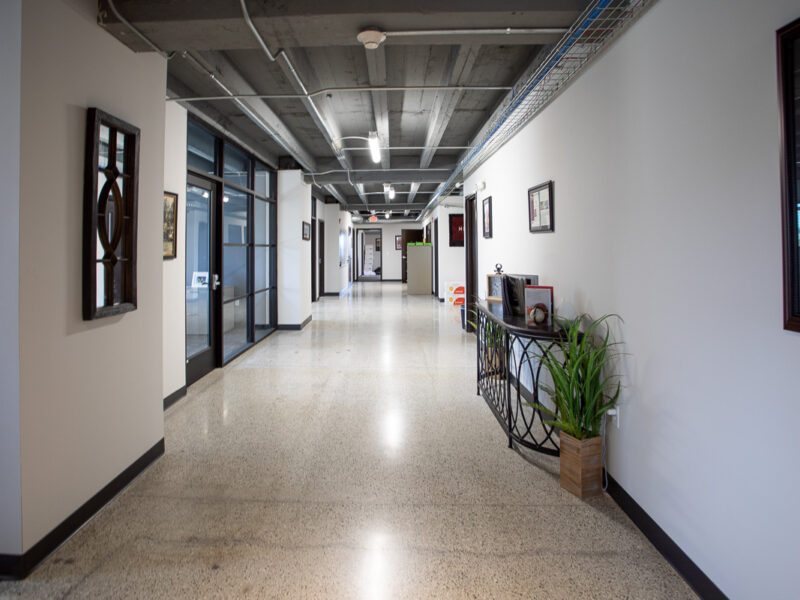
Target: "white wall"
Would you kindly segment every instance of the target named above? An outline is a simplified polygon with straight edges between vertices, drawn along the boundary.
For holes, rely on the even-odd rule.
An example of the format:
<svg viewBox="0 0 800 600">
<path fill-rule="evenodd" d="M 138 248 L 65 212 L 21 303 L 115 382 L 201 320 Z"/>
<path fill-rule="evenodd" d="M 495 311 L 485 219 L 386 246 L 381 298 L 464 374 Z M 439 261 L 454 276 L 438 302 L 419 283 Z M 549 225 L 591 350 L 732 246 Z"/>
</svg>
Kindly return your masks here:
<svg viewBox="0 0 800 600">
<path fill-rule="evenodd" d="M 437 250 L 439 255 L 438 262 L 439 266 L 438 279 L 438 298 L 442 299 L 446 297 L 445 284 L 451 282 L 465 283 L 465 246 L 451 247 L 449 231 L 449 214 L 464 214 L 463 197 L 452 197 L 445 200 L 449 205 L 461 201 L 461 207 L 439 206 L 434 212 L 434 217 L 439 219 L 438 224 L 439 241 Z M 485 274 L 480 270 L 477 277 L 481 279 Z"/>
<path fill-rule="evenodd" d="M 311 186 L 303 181 L 301 170 L 280 170 L 278 174 L 277 206 L 278 250 L 278 325 L 302 325 L 311 315 L 311 241 L 302 239 L 302 222 L 311 223 Z"/>
<path fill-rule="evenodd" d="M 3 109 L 0 113 L 0 180 L 3 192 L 0 202 L 0 270 L 3 274 L 4 283 L 0 288 L 0 351 L 0 390 L 0 505 L 0 554 L 20 554 L 22 545 L 21 485 L 20 462 L 19 300 L 20 133 L 21 55 L 21 0 L 8 0 L 0 3 L 0 103 Z"/>
<path fill-rule="evenodd" d="M 350 266 L 346 259 L 340 266 L 340 231 L 346 235 L 348 227 L 352 227 L 352 219 L 350 213 L 341 211 L 339 204 L 325 204 L 322 212 L 325 225 L 325 293 L 340 293 L 349 286 L 349 280 L 348 271 Z M 350 253 L 346 256 L 352 255 L 352 241 L 348 241 L 345 250 Z"/>
<path fill-rule="evenodd" d="M 797 497 L 800 492 L 800 438 L 796 431 L 800 416 L 800 335 L 782 330 L 782 305 L 779 130 L 775 42 L 775 30 L 800 16 L 797 0 L 771 0 L 758 3 L 680 0 L 662 0 L 653 7 L 548 108 L 467 180 L 465 190 L 485 179 L 488 188 L 478 198 L 493 196 L 494 238 L 479 238 L 479 273 L 489 272 L 495 262 L 503 262 L 506 272 L 537 273 L 542 283 L 555 286 L 556 303 L 562 312 L 620 313 L 626 322 L 620 329 L 627 353 L 620 429 L 610 428 L 608 471 L 688 555 L 730 598 L 792 598 L 800 585 L 797 540 L 800 529 Z M 530 234 L 527 230 L 526 188 L 554 179 L 555 233 Z"/>
<path fill-rule="evenodd" d="M 187 110 L 174 102 L 167 102 L 166 107 L 165 145 L 164 156 L 164 190 L 178 194 L 178 209 L 176 239 L 176 259 L 163 261 L 163 301 L 162 305 L 163 323 L 163 369 L 162 394 L 165 398 L 185 385 L 186 362 L 185 337 L 185 304 L 186 222 L 187 142 Z"/>
<path fill-rule="evenodd" d="M 134 54 L 96 25 L 96 3 L 91 1 L 25 0 L 22 9 L 22 69 L 20 243 L 20 355 L 22 515 L 23 553 L 163 438 L 162 369 L 162 222 L 166 61 L 154 54 Z M 141 128 L 138 217 L 138 308 L 130 313 L 89 322 L 82 321 L 81 292 L 83 179 L 86 109 L 93 105 Z"/>
<path fill-rule="evenodd" d="M 422 224 L 414 222 L 394 223 L 377 223 L 368 223 L 358 226 L 359 229 L 370 229 L 381 228 L 383 237 L 382 276 L 384 281 L 400 281 L 402 276 L 402 251 L 395 249 L 395 236 L 401 235 L 402 229 L 423 229 Z"/>
</svg>

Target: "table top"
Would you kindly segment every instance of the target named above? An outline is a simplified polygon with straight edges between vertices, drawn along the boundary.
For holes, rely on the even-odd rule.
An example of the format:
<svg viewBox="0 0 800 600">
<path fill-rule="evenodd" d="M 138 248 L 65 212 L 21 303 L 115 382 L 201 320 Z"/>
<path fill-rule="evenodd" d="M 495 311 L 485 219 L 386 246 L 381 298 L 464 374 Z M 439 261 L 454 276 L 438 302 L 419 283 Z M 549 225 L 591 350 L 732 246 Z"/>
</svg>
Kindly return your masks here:
<svg viewBox="0 0 800 600">
<path fill-rule="evenodd" d="M 503 313 L 502 304 L 496 303 L 492 303 L 488 304 L 482 301 L 476 304 L 477 309 L 484 313 L 494 322 L 499 325 L 516 334 L 531 337 L 545 339 L 558 339 L 563 337 L 563 333 L 561 329 L 556 326 L 531 326 L 527 325 L 524 318 L 516 316 L 505 316 Z"/>
</svg>

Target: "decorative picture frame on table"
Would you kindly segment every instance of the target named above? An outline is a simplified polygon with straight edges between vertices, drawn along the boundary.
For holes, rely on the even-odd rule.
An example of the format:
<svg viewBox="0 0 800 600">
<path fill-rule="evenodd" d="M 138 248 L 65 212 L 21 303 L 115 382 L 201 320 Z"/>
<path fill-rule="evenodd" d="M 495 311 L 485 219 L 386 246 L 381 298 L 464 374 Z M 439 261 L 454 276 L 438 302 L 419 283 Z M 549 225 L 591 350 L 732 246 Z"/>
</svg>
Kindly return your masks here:
<svg viewBox="0 0 800 600">
<path fill-rule="evenodd" d="M 464 247 L 464 214 L 449 214 L 449 247 Z"/>
<path fill-rule="evenodd" d="M 492 196 L 483 199 L 483 237 L 488 239 L 493 237 L 492 230 Z"/>
<path fill-rule="evenodd" d="M 554 232 L 554 213 L 553 180 L 528 188 L 529 228 L 530 233 Z"/>
<path fill-rule="evenodd" d="M 176 259 L 177 253 L 177 223 L 178 201 L 178 194 L 164 191 L 163 218 L 163 247 L 162 251 L 164 260 Z"/>
<path fill-rule="evenodd" d="M 83 320 L 90 320 L 117 315 L 136 310 L 137 306 L 137 232 L 140 129 L 97 108 L 87 109 L 84 174 L 83 255 Z"/>
<path fill-rule="evenodd" d="M 303 221 L 302 224 L 302 239 L 305 240 L 310 240 L 311 236 L 311 227 L 310 223 Z"/>
<path fill-rule="evenodd" d="M 402 250 L 402 236 L 400 235 L 396 235 L 395 238 L 395 249 L 399 251 Z"/>
</svg>

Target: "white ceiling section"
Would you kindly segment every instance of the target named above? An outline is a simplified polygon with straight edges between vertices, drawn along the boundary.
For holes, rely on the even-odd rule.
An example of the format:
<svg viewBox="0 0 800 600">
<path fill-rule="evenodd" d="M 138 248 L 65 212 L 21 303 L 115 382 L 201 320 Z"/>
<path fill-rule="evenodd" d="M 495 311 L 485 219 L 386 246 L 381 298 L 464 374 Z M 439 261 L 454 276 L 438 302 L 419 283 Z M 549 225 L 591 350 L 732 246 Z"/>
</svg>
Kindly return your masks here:
<svg viewBox="0 0 800 600">
<path fill-rule="evenodd" d="M 99 22 L 113 35 L 137 52 L 159 52 L 169 57 L 168 95 L 206 123 L 213 123 L 275 166 L 279 157 L 291 157 L 306 171 L 306 181 L 356 214 L 392 211 L 393 218 L 419 218 L 452 190 L 455 184 L 520 128 L 623 26 L 638 15 L 646 0 L 500 0 L 480 2 L 459 0 L 409 0 L 402 3 L 358 0 L 338 4 L 324 0 L 100 0 Z M 372 162 L 367 141 L 371 133 L 376 134 L 381 146 L 380 161 Z M 397 194 L 391 200 L 383 184 L 392 184 Z"/>
</svg>

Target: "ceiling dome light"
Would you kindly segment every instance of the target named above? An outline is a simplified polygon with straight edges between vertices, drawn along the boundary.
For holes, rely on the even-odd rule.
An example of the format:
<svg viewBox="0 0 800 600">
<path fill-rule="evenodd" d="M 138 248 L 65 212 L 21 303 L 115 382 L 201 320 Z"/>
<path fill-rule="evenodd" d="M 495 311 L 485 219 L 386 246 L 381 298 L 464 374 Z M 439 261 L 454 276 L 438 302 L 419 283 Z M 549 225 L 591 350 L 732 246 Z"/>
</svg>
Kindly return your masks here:
<svg viewBox="0 0 800 600">
<path fill-rule="evenodd" d="M 395 190 L 393 186 L 390 186 L 388 192 L 388 197 L 391 201 L 392 200 L 394 199 L 396 194 Z"/>
<path fill-rule="evenodd" d="M 386 218 L 384 219 L 389 219 L 391 214 L 391 211 L 387 211 L 384 216 Z"/>
<path fill-rule="evenodd" d="M 372 159 L 374 163 L 381 163 L 381 157 L 379 139 L 376 131 L 369 132 L 368 143 L 371 154 Z"/>
<path fill-rule="evenodd" d="M 365 48 L 369 50 L 376 50 L 386 38 L 386 34 L 378 29 L 367 29 L 360 32 L 357 36 L 357 40 L 364 45 Z"/>
</svg>

